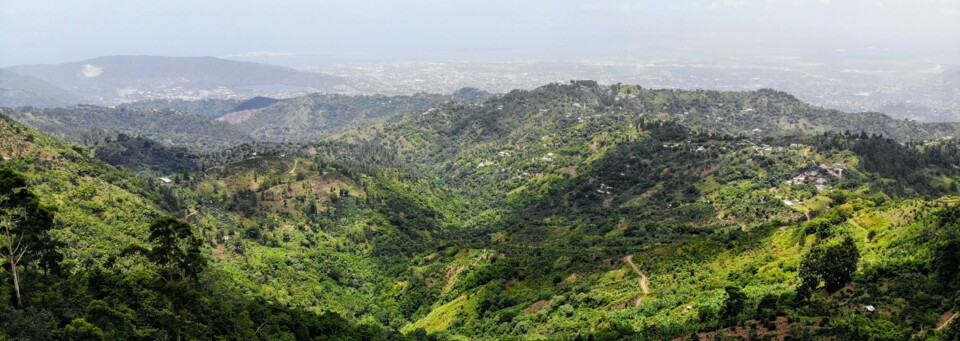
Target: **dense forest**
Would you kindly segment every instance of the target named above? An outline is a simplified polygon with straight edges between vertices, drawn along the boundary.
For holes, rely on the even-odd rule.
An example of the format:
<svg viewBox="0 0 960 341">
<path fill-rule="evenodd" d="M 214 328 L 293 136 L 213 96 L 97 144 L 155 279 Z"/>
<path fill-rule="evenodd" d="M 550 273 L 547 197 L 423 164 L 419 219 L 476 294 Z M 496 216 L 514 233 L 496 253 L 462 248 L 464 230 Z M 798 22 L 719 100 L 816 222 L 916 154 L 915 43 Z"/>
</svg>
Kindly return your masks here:
<svg viewBox="0 0 960 341">
<path fill-rule="evenodd" d="M 0 291 L 0 338 L 19 339 L 696 339 L 954 340 L 960 337 L 960 324 L 954 322 L 960 303 L 960 146 L 954 125 L 897 121 L 880 114 L 848 114 L 816 108 L 776 91 L 736 92 L 656 90 L 580 81 L 494 96 L 466 89 L 452 96 L 362 97 L 315 95 L 289 100 L 197 106 L 301 118 L 315 125 L 335 124 L 340 131 L 309 128 L 300 133 L 276 132 L 211 148 L 184 146 L 145 132 L 105 134 L 86 144 L 22 109 L 0 118 L 0 202 L 4 268 Z M 56 109 L 61 117 L 90 115 L 91 108 Z"/>
</svg>

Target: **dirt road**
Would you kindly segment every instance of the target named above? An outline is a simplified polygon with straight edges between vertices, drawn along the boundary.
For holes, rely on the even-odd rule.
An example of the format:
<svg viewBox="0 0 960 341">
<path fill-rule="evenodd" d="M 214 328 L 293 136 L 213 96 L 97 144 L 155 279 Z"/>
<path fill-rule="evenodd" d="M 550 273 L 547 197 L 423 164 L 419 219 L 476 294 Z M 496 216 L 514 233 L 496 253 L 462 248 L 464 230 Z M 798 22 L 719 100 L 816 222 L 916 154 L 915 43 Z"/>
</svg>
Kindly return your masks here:
<svg viewBox="0 0 960 341">
<path fill-rule="evenodd" d="M 296 158 L 294 164 L 292 168 L 289 172 L 290 175 L 294 175 L 298 165 L 299 160 L 297 159 Z"/>
<path fill-rule="evenodd" d="M 635 301 L 635 305 L 639 305 L 642 301 L 643 296 L 649 295 L 652 292 L 649 288 L 649 280 L 645 273 L 639 269 L 633 261 L 633 255 L 626 255 L 623 259 L 633 270 L 639 276 L 638 281 L 642 291 L 642 295 L 638 297 Z"/>
<path fill-rule="evenodd" d="M 936 330 L 941 330 L 950 324 L 953 320 L 957 318 L 958 315 L 960 315 L 960 312 L 955 312 L 947 318 L 941 323 L 937 326 Z"/>
</svg>

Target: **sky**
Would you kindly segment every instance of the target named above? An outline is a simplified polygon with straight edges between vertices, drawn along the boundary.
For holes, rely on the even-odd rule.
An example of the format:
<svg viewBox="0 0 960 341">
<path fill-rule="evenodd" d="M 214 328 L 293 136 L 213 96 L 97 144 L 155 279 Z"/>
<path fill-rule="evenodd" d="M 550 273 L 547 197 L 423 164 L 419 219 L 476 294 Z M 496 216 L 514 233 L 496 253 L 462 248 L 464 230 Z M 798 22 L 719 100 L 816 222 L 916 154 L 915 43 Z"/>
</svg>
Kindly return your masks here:
<svg viewBox="0 0 960 341">
<path fill-rule="evenodd" d="M 488 1 L 434 0 L 265 0 L 0 0 L 0 66 L 70 62 L 106 55 L 210 56 L 290 64 L 330 63 L 334 62 L 464 60 L 495 61 L 525 60 L 558 61 L 601 59 L 749 57 L 754 56 L 802 56 L 826 58 L 849 55 L 871 58 L 960 59 L 960 0 L 754 0 L 676 0 L 672 1 L 582 0 L 492 0 Z"/>
</svg>

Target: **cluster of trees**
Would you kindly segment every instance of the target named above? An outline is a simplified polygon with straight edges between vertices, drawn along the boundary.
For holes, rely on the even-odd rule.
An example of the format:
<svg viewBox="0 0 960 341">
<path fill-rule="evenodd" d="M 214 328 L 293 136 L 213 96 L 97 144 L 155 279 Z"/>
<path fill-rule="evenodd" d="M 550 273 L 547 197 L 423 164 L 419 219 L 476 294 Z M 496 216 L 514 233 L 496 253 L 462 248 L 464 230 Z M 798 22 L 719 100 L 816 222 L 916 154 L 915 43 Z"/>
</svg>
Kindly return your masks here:
<svg viewBox="0 0 960 341">
<path fill-rule="evenodd" d="M 937 219 L 936 223 L 945 232 L 936 243 L 932 263 L 932 267 L 937 278 L 944 288 L 956 292 L 956 288 L 960 288 L 960 206 L 951 206 L 943 209 L 937 213 Z"/>
<path fill-rule="evenodd" d="M 16 300 L 17 306 L 22 306 L 21 284 L 22 280 L 27 274 L 25 270 L 36 264 L 42 271 L 58 273 L 60 269 L 59 264 L 62 257 L 57 251 L 58 243 L 51 238 L 49 231 L 53 226 L 53 209 L 49 207 L 43 207 L 39 204 L 39 200 L 29 189 L 23 176 L 7 168 L 2 168 L 0 172 L 0 226 L 2 236 L 0 236 L 0 250 L 7 272 L 9 273 Z"/>
<path fill-rule="evenodd" d="M 133 171 L 146 171 L 162 175 L 177 174 L 187 174 L 198 170 L 198 156 L 183 147 L 171 147 L 141 136 L 130 136 L 121 132 L 114 138 L 108 137 L 94 144 L 92 148 L 97 158 L 109 164 Z"/>
<path fill-rule="evenodd" d="M 797 291 L 801 297 L 805 297 L 822 285 L 830 292 L 837 290 L 850 281 L 859 261 L 860 254 L 855 244 L 851 238 L 847 237 L 837 244 L 816 246 L 804 256 L 799 269 L 800 284 Z"/>
</svg>

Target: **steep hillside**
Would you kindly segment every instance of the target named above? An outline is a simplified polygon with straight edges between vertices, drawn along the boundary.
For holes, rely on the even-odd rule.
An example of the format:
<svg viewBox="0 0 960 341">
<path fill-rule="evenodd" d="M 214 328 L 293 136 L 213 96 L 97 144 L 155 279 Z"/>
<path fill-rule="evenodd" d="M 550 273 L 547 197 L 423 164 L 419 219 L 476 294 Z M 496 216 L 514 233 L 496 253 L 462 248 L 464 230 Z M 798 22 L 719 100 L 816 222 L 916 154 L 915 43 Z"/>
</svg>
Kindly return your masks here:
<svg viewBox="0 0 960 341">
<path fill-rule="evenodd" d="M 1 272 L 0 293 L 11 295 L 17 287 L 18 300 L 0 299 L 0 338 L 32 339 L 205 339 L 215 336 L 242 339 L 371 339 L 400 340 L 404 337 L 370 321 L 361 325 L 347 320 L 326 309 L 301 310 L 280 303 L 259 287 L 252 291 L 240 290 L 251 287 L 235 280 L 236 269 L 228 262 L 218 262 L 217 249 L 207 246 L 215 241 L 214 229 L 207 227 L 194 228 L 172 219 L 160 219 L 179 207 L 172 185 L 140 179 L 89 157 L 90 152 L 38 132 L 0 115 L 0 215 L 5 233 L 4 244 L 19 235 L 29 236 L 27 244 L 16 243 L 31 252 L 17 258 L 19 281 L 12 282 L 9 266 Z M 184 245 L 164 242 L 164 226 L 183 227 L 173 239 L 194 240 Z M 49 224 L 21 227 L 19 221 L 43 222 L 33 218 L 34 212 L 44 212 L 53 218 Z M 167 252 L 177 257 L 199 257 L 188 263 L 165 261 Z M 9 219 L 21 214 L 31 220 Z M 30 244 L 35 240 L 47 240 L 44 245 Z M 18 214 L 17 207 L 34 207 Z M 11 198 L 28 198 L 22 203 Z"/>
<path fill-rule="evenodd" d="M 42 198 L 41 202 L 58 208 L 58 217 L 62 235 L 70 248 L 82 252 L 70 261 L 103 263 L 110 255 L 115 256 L 128 244 L 138 236 L 142 236 L 150 220 L 159 217 L 163 212 L 164 198 L 152 191 L 146 190 L 147 184 L 126 173 L 96 160 L 90 152 L 78 146 L 63 142 L 14 122 L 5 116 L 0 115 L 0 137 L 3 168 L 10 168 L 25 174 L 34 191 Z M 89 245 L 98 245 L 104 248 L 90 248 Z"/>
<path fill-rule="evenodd" d="M 402 301 L 403 284 L 410 275 L 405 272 L 413 258 L 434 251 L 440 243 L 439 238 L 456 226 L 457 219 L 446 213 L 435 189 L 398 169 L 362 170 L 342 160 L 344 153 L 340 146 L 317 146 L 304 156 L 284 157 L 264 155 L 210 169 L 179 196 L 186 198 L 184 213 L 190 221 L 210 228 L 205 232 L 211 239 L 212 254 L 218 265 L 227 269 L 243 291 L 257 293 L 268 300 L 317 312 L 332 310 L 348 316 L 374 318 L 397 329 L 406 321 L 401 311 L 418 308 Z"/>
<path fill-rule="evenodd" d="M 697 335 L 708 339 L 718 330 L 728 334 L 856 338 L 868 335 L 893 337 L 915 334 L 938 324 L 930 319 L 954 310 L 952 288 L 939 295 L 936 288 L 873 291 L 871 281 L 896 281 L 887 277 L 862 277 L 873 268 L 867 260 L 914 251 L 936 253 L 941 242 L 919 239 L 909 243 L 872 244 L 881 235 L 893 239 L 903 231 L 932 234 L 956 229 L 952 223 L 934 226 L 924 222 L 944 215 L 955 199 L 901 201 L 896 197 L 958 192 L 960 145 L 954 140 L 903 145 L 878 136 L 842 134 L 755 139 L 695 132 L 672 122 L 638 120 L 633 122 L 597 119 L 564 127 L 536 115 L 501 116 L 478 129 L 449 133 L 450 125 L 406 125 L 433 113 L 428 111 L 364 131 L 345 134 L 313 145 L 267 144 L 244 146 L 233 151 L 246 156 L 194 187 L 199 197 L 218 198 L 211 207 L 198 201 L 196 217 L 233 215 L 232 222 L 270 218 L 267 238 L 248 228 L 242 242 L 245 257 L 283 251 L 291 272 L 267 272 L 266 288 L 293 288 L 270 295 L 295 305 L 331 304 L 343 313 L 377 317 L 409 334 L 421 329 L 430 334 L 479 339 L 589 336 L 601 338 L 645 337 L 659 339 Z M 310 253 L 310 234 L 340 241 L 340 249 L 367 254 L 367 263 L 329 252 L 323 258 L 387 271 L 352 271 L 365 283 L 377 282 L 380 273 L 397 275 L 387 297 L 368 296 L 367 290 L 390 285 L 388 281 L 345 291 L 312 302 L 302 293 L 314 280 L 304 274 L 340 272 L 297 261 Z M 799 264 L 822 250 L 837 250 L 849 235 L 859 255 L 850 289 L 798 291 L 807 270 Z M 399 207 L 412 226 L 448 226 L 417 232 L 433 236 L 428 242 L 402 238 L 391 243 L 398 246 L 424 244 L 386 259 L 376 239 L 382 223 L 370 224 L 367 246 L 350 232 L 357 220 L 341 220 L 340 212 L 356 212 L 352 219 L 384 215 Z M 401 205 L 370 195 L 387 178 L 405 186 L 416 199 Z M 852 328 L 868 322 L 860 318 L 844 318 L 868 305 L 894 313 L 870 320 L 871 330 Z M 933 295 L 921 309 L 898 304 L 875 303 L 926 295 Z M 899 216 L 913 204 L 925 207 L 915 216 L 865 223 L 871 215 Z M 237 257 L 235 235 L 225 232 L 223 257 Z M 377 301 L 379 308 L 343 305 L 343 297 Z M 378 165 L 390 165 L 389 178 L 364 176 Z M 318 210 L 338 218 L 316 224 L 309 214 Z M 245 264 L 242 273 L 267 271 L 257 262 Z M 377 145 L 396 140 L 401 153 Z M 345 284 L 334 275 L 319 282 Z M 907 327 L 896 327 L 899 320 L 918 320 Z M 937 261 L 924 259 L 919 267 L 936 266 Z M 509 119 L 542 123 L 512 125 Z M 872 296 L 848 300 L 848 293 Z M 332 193 L 328 200 L 315 194 Z M 419 134 L 385 136 L 413 131 Z M 516 130 L 489 128 L 515 126 Z"/>
</svg>

